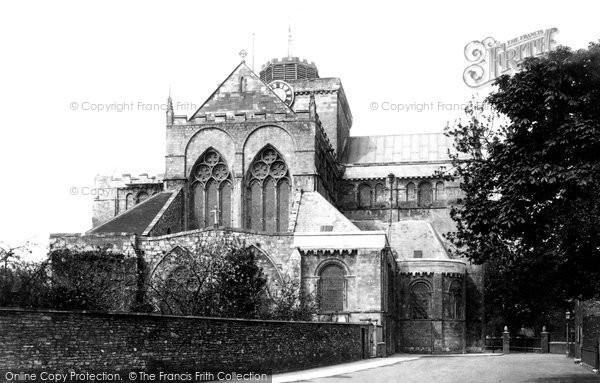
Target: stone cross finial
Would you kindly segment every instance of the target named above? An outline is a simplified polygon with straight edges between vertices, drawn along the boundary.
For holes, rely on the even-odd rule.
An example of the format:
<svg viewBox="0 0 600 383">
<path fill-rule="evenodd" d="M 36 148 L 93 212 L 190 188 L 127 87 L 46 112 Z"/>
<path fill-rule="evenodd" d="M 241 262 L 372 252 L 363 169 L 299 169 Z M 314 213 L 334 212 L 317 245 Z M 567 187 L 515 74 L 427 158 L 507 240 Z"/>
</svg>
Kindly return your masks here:
<svg viewBox="0 0 600 383">
<path fill-rule="evenodd" d="M 220 211 L 217 205 L 214 206 L 216 207 L 212 210 L 211 211 L 212 214 L 214 214 L 214 226 L 217 227 L 218 225 L 218 214 Z"/>
<path fill-rule="evenodd" d="M 243 49 L 239 52 L 239 56 L 242 58 L 242 62 L 245 62 L 245 58 L 247 55 L 247 51 Z"/>
</svg>

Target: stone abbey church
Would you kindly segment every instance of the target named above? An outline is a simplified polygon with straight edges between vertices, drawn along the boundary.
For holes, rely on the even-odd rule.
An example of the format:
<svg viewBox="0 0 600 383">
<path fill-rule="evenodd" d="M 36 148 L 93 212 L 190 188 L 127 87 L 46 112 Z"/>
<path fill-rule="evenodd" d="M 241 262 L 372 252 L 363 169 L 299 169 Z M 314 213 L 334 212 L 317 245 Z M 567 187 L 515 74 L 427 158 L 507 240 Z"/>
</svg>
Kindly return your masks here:
<svg viewBox="0 0 600 383">
<path fill-rule="evenodd" d="M 192 116 L 174 115 L 170 97 L 166 114 L 166 159 L 164 176 L 96 177 L 96 187 L 114 191 L 94 200 L 93 228 L 84 234 L 52 234 L 51 248 L 88 249 L 102 245 L 133 256 L 134 246 L 142 250 L 151 273 L 169 272 L 169 263 L 182 251 L 193 251 L 201 243 L 233 236 L 256 248 L 260 264 L 270 281 L 290 278 L 299 282 L 305 291 L 320 295 L 319 321 L 372 323 L 376 329 L 378 347 L 387 352 L 458 353 L 476 349 L 481 344 L 483 271 L 464 260 L 452 258 L 444 234 L 454 229 L 449 213 L 450 206 L 461 202 L 459 184 L 434 177 L 437 170 L 450 166 L 448 153 L 452 142 L 441 133 L 379 136 L 351 136 L 352 114 L 340 78 L 321 77 L 315 64 L 293 57 L 268 61 L 257 76 L 243 61 L 235 68 Z"/>
</svg>

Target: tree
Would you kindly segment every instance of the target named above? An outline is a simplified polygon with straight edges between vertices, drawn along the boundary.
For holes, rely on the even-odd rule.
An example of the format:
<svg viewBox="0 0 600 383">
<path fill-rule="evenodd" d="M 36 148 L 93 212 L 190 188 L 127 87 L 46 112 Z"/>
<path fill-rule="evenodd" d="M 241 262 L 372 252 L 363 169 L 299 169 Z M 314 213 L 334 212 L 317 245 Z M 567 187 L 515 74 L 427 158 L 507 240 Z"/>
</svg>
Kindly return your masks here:
<svg viewBox="0 0 600 383">
<path fill-rule="evenodd" d="M 66 249 L 61 249 L 52 252 L 49 256 L 50 270 L 50 289 L 47 305 L 52 308 L 61 309 L 93 310 L 100 311 L 130 311 L 131 307 L 135 305 L 135 297 L 137 285 L 136 258 L 130 257 L 123 254 L 110 252 L 104 249 L 85 251 L 73 251 Z"/>
<path fill-rule="evenodd" d="M 149 295 L 159 311 L 168 314 L 245 318 L 254 318 L 258 316 L 261 303 L 261 297 L 267 281 L 261 270 L 256 264 L 254 251 L 237 241 L 225 239 L 221 241 L 204 242 L 192 252 L 182 250 L 175 253 L 164 269 L 154 276 L 150 284 Z"/>
<path fill-rule="evenodd" d="M 318 313 L 319 306 L 316 294 L 311 294 L 304 291 L 301 286 L 300 282 L 285 275 L 280 282 L 271 284 L 266 290 L 266 295 L 261 317 L 265 319 L 287 320 L 298 321 L 311 321 Z"/>
<path fill-rule="evenodd" d="M 479 264 L 487 263 L 489 285 L 486 298 L 512 325 L 526 323 L 539 326 L 550 318 L 554 310 L 568 308 L 568 299 L 593 297 L 600 290 L 600 45 L 592 42 L 588 49 L 575 51 L 562 47 L 544 57 L 530 58 L 523 63 L 520 71 L 512 76 L 502 76 L 494 83 L 498 88 L 486 100 L 496 112 L 487 114 L 481 105 L 472 104 L 466 109 L 468 120 L 446 130 L 448 135 L 454 138 L 457 153 L 452 156 L 454 171 L 450 176 L 460 178 L 465 197 L 462 205 L 452 209 L 451 215 L 457 224 L 457 232 L 449 236 L 458 253 Z M 505 123 L 497 125 L 498 118 L 504 119 Z"/>
<path fill-rule="evenodd" d="M 232 247 L 225 255 L 223 264 L 227 267 L 219 269 L 217 275 L 220 315 L 225 316 L 239 318 L 254 318 L 258 317 L 264 290 L 266 289 L 267 279 L 262 270 L 257 264 L 255 258 L 256 254 L 254 250 L 241 245 Z"/>
<path fill-rule="evenodd" d="M 299 282 L 286 278 L 279 284 L 274 282 L 267 288 L 267 279 L 256 261 L 257 252 L 240 241 L 225 238 L 218 241 L 203 241 L 192 252 L 178 248 L 162 261 L 155 275 L 148 281 L 148 270 L 143 251 L 133 244 L 135 257 L 109 251 L 101 248 L 83 251 L 61 249 L 53 251 L 44 262 L 28 263 L 20 261 L 17 248 L 2 252 L 0 272 L 0 306 L 7 306 L 50 309 L 137 312 L 151 312 L 156 311 L 166 314 L 242 318 L 257 318 L 291 320 L 311 320 L 317 309 L 317 304 L 313 297 L 303 293 Z"/>
<path fill-rule="evenodd" d="M 23 260 L 23 255 L 31 253 L 30 249 L 31 243 L 27 243 L 14 247 L 7 245 L 0 246 L 0 307 L 14 307 L 35 308 L 45 306 L 48 299 L 50 286 L 48 275 L 48 267 L 47 262 L 29 262 Z"/>
<path fill-rule="evenodd" d="M 0 250 L 0 306 L 7 306 L 27 308 L 91 310 L 108 311 L 130 311 L 134 305 L 134 299 L 136 295 L 136 260 L 121 254 L 111 253 L 101 249 L 80 252 L 64 249 L 53 251 L 44 261 L 32 262 L 23 261 L 21 255 L 29 252 L 29 243 L 15 248 L 3 247 Z"/>
</svg>

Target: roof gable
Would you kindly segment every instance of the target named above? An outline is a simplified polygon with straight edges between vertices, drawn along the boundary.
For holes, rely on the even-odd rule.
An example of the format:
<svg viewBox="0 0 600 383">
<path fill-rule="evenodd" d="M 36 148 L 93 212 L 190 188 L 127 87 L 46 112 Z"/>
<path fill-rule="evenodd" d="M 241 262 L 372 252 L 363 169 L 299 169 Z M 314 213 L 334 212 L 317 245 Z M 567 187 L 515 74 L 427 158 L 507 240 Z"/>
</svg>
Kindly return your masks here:
<svg viewBox="0 0 600 383">
<path fill-rule="evenodd" d="M 325 231 L 342 232 L 361 231 L 355 225 L 336 208 L 330 203 L 318 192 L 303 192 L 301 197 L 296 221 L 295 232 L 316 232 Z"/>
<path fill-rule="evenodd" d="M 168 201 L 173 192 L 161 192 L 152 196 L 146 200 L 134 206 L 130 209 L 120 214 L 106 222 L 88 231 L 87 234 L 112 233 L 118 233 L 123 232 L 130 233 L 143 234 L 145 230 L 153 221 L 156 216 Z"/>
<path fill-rule="evenodd" d="M 192 119 L 205 113 L 214 114 L 258 112 L 274 112 L 293 113 L 293 110 L 286 104 L 242 61 L 233 71 L 220 85 L 192 116 Z"/>
</svg>

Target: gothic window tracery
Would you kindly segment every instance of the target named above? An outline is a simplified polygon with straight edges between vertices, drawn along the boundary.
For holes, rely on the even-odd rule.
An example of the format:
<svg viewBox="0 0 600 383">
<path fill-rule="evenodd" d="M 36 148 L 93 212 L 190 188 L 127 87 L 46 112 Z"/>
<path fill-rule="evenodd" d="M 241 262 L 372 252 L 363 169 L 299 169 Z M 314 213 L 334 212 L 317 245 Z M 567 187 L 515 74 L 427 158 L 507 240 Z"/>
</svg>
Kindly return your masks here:
<svg viewBox="0 0 600 383">
<path fill-rule="evenodd" d="M 179 266 L 170 272 L 166 280 L 166 284 L 170 291 L 174 292 L 178 292 L 181 290 L 194 291 L 198 288 L 200 284 L 198 279 L 189 269 L 184 266 Z"/>
<path fill-rule="evenodd" d="M 259 152 L 251 164 L 247 173 L 246 182 L 246 227 L 255 231 L 282 232 L 287 231 L 288 221 L 291 183 L 289 168 L 280 153 L 274 148 L 268 145 Z"/>
<path fill-rule="evenodd" d="M 231 227 L 231 212 L 232 180 L 231 172 L 224 158 L 215 149 L 208 149 L 198 160 L 192 169 L 190 178 L 191 192 L 191 200 L 193 208 L 194 221 L 197 228 L 202 228 L 209 227 L 216 223 L 219 226 Z"/>
</svg>

